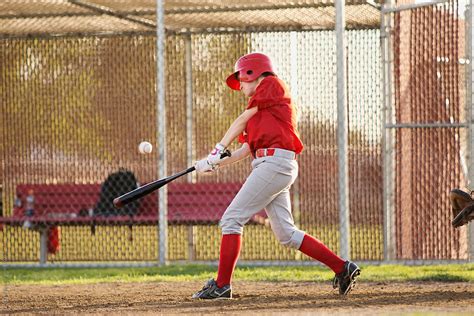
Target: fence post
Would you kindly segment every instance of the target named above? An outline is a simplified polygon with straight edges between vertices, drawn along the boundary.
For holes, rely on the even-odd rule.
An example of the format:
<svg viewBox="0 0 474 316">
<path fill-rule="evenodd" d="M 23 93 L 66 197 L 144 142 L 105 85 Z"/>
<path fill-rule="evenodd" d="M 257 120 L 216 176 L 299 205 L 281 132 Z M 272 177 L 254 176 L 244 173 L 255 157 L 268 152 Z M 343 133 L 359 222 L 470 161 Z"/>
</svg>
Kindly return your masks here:
<svg viewBox="0 0 474 316">
<path fill-rule="evenodd" d="M 472 55 L 474 48 L 472 15 L 472 0 L 470 0 L 466 10 L 466 15 L 465 19 L 466 23 L 466 53 L 469 63 L 466 78 L 467 83 L 466 104 L 467 108 L 468 130 L 468 185 L 471 190 L 474 185 L 474 157 L 473 153 L 474 147 L 474 120 L 473 101 L 474 99 L 472 94 L 474 90 L 473 87 L 473 77 L 474 79 L 473 70 L 474 72 L 473 65 Z M 468 256 L 468 261 L 474 261 L 474 224 L 470 223 L 467 228 Z"/>
<path fill-rule="evenodd" d="M 193 163 L 195 158 L 195 154 L 193 150 L 193 95 L 192 54 L 192 46 L 191 33 L 185 36 L 185 54 L 186 98 L 186 137 L 187 159 L 187 166 L 191 166 Z M 196 227 L 193 225 L 188 225 L 187 233 L 188 237 L 188 261 L 194 261 L 195 257 L 195 243 Z M 189 173 L 186 180 L 190 183 L 196 182 L 196 173 Z"/>
<path fill-rule="evenodd" d="M 349 218 L 350 214 L 349 205 L 349 183 L 348 178 L 349 174 L 348 157 L 348 131 L 346 93 L 346 57 L 346 44 L 344 36 L 345 22 L 345 2 L 341 0 L 337 0 L 335 4 L 336 10 L 336 29 L 337 83 L 337 119 L 338 173 L 339 206 L 340 226 L 340 255 L 346 259 L 350 259 L 350 223 Z"/>
<path fill-rule="evenodd" d="M 187 166 L 191 166 L 193 163 L 195 158 L 195 154 L 193 150 L 193 83 L 192 64 L 193 66 L 192 57 L 192 45 L 191 34 L 187 34 L 185 37 L 185 64 L 186 98 L 186 148 Z M 196 173 L 189 173 L 187 176 L 187 181 L 191 183 L 196 181 Z"/>
<path fill-rule="evenodd" d="M 392 4 L 391 0 L 384 2 L 381 12 L 381 46 L 383 74 L 383 100 L 382 123 L 382 149 L 383 171 L 383 231 L 384 241 L 383 245 L 384 261 L 389 261 L 394 260 L 396 256 L 395 251 L 394 221 L 395 213 L 393 200 L 395 188 L 394 187 L 393 171 L 394 165 L 393 140 L 392 129 L 388 128 L 386 124 L 392 124 L 393 119 L 392 102 L 392 63 L 393 57 L 391 46 L 391 28 L 392 14 L 384 12 L 385 7 L 390 8 Z"/>
<path fill-rule="evenodd" d="M 156 0 L 157 9 L 156 14 L 157 29 L 156 30 L 157 37 L 156 50 L 156 65 L 157 69 L 156 84 L 157 110 L 157 124 L 158 164 L 158 177 L 163 178 L 167 176 L 166 141 L 167 140 L 166 129 L 165 82 L 165 41 L 164 16 L 164 4 L 162 0 Z M 167 192 L 167 187 L 165 186 L 159 190 L 159 223 L 158 227 L 159 249 L 159 264 L 162 265 L 166 264 L 167 258 Z"/>
</svg>

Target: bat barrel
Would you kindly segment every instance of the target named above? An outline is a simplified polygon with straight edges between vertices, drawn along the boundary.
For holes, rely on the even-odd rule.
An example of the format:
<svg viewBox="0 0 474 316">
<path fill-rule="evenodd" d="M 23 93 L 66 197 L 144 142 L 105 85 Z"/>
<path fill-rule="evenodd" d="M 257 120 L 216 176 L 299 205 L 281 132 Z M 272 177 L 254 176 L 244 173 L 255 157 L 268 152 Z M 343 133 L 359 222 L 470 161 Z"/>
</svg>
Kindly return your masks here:
<svg viewBox="0 0 474 316">
<path fill-rule="evenodd" d="M 165 182 L 164 180 L 159 180 L 150 183 L 141 187 L 139 187 L 114 199 L 113 203 L 116 208 L 119 208 L 140 198 L 156 190 L 164 185 L 170 181 Z"/>
<path fill-rule="evenodd" d="M 151 182 L 141 187 L 136 188 L 136 189 L 129 192 L 118 197 L 113 200 L 113 204 L 116 208 L 120 208 L 127 204 L 136 200 L 160 188 L 170 182 L 182 176 L 191 172 L 195 171 L 195 167 L 193 166 L 176 174 L 168 177 Z M 231 151 L 227 150 L 221 154 L 221 158 L 227 157 L 231 157 Z"/>
<path fill-rule="evenodd" d="M 121 201 L 120 197 L 118 197 L 113 200 L 113 204 L 116 208 L 120 208 L 124 206 L 123 202 Z"/>
<path fill-rule="evenodd" d="M 156 190 L 170 182 L 182 176 L 191 172 L 195 171 L 195 167 L 193 166 L 189 168 L 169 177 L 157 180 L 131 191 L 118 197 L 113 200 L 113 204 L 116 208 L 120 208 L 127 204 L 136 200 Z M 231 151 L 227 150 L 221 154 L 221 158 L 227 157 L 231 157 Z"/>
<path fill-rule="evenodd" d="M 172 176 L 154 181 L 142 186 L 137 188 L 114 199 L 113 203 L 116 208 L 120 208 L 127 204 L 136 200 L 158 189 L 172 181 L 182 176 L 195 170 L 195 167 L 193 166 Z"/>
</svg>

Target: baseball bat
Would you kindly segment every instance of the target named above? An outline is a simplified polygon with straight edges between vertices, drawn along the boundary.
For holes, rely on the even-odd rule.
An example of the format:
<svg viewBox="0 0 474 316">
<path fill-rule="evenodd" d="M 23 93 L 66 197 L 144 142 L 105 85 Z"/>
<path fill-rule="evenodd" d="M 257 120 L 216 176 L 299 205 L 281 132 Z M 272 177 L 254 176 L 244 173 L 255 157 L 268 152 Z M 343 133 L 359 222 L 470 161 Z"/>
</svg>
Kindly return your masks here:
<svg viewBox="0 0 474 316">
<path fill-rule="evenodd" d="M 176 179 L 191 172 L 195 171 L 195 167 L 193 166 L 182 171 L 170 176 L 160 179 L 154 181 L 144 185 L 137 188 L 114 199 L 113 203 L 116 208 L 120 208 L 144 196 L 153 192 Z M 230 151 L 226 150 L 222 155 L 221 153 L 221 158 L 230 157 L 231 155 Z"/>
</svg>

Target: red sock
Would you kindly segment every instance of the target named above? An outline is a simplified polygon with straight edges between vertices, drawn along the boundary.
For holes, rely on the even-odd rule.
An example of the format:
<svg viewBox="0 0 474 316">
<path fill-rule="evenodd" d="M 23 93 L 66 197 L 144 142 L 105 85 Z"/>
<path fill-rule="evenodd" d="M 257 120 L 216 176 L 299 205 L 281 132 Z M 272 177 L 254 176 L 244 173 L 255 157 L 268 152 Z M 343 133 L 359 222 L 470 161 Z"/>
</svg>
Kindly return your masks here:
<svg viewBox="0 0 474 316">
<path fill-rule="evenodd" d="M 343 271 L 345 261 L 333 252 L 326 246 L 323 243 L 312 236 L 305 234 L 304 238 L 299 250 L 305 254 L 323 263 L 333 270 L 335 273 L 339 273 Z"/>
<path fill-rule="evenodd" d="M 240 252 L 241 246 L 241 234 L 227 234 L 222 236 L 221 243 L 219 264 L 218 267 L 218 274 L 216 282 L 219 287 L 230 284 L 233 272 Z"/>
</svg>

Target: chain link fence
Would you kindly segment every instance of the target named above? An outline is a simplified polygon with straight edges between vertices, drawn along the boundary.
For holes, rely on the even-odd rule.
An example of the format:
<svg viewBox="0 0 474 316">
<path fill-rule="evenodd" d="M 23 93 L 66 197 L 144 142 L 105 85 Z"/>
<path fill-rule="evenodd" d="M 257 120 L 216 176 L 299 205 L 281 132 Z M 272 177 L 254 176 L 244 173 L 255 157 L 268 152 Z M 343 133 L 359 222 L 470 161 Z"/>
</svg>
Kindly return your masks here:
<svg viewBox="0 0 474 316">
<path fill-rule="evenodd" d="M 469 60 L 466 47 L 467 21 L 465 17 L 465 8 L 453 0 L 418 6 L 405 5 L 386 13 L 390 21 L 390 41 L 393 59 L 393 75 L 387 83 L 391 84 L 390 109 L 386 112 L 387 148 L 386 160 L 391 162 L 386 171 L 389 190 L 394 190 L 387 195 L 391 217 L 389 227 L 390 240 L 388 257 L 395 259 L 413 260 L 448 259 L 467 259 L 469 254 L 467 239 L 468 228 L 452 229 L 451 222 L 453 215 L 450 211 L 449 191 L 455 187 L 469 188 L 468 168 L 469 160 L 469 115 L 472 106 L 466 101 Z"/>
<path fill-rule="evenodd" d="M 245 98 L 227 88 L 224 81 L 239 56 L 256 50 L 272 56 L 279 76 L 289 84 L 299 114 L 299 129 L 305 149 L 298 159 L 301 173 L 291 192 L 296 225 L 324 242 L 337 253 L 340 249 L 338 166 L 335 12 L 334 4 L 321 1 L 294 3 L 269 1 L 257 6 L 250 1 L 234 5 L 223 1 L 222 7 L 204 2 L 199 8 L 187 1 L 165 2 L 166 45 L 165 67 L 166 113 L 158 113 L 156 102 L 156 28 L 154 1 L 127 2 L 101 1 L 50 1 L 44 6 L 33 1 L 9 1 L 0 4 L 9 14 L 0 15 L 0 86 L 2 106 L 0 133 L 2 204 L 0 241 L 4 264 L 44 263 L 69 264 L 155 264 L 160 260 L 158 227 L 159 199 L 156 192 L 123 209 L 114 209 L 111 199 L 158 177 L 159 157 L 158 117 L 166 114 L 166 173 L 180 172 L 208 153 L 247 104 Z M 349 198 L 351 259 L 361 261 L 436 259 L 468 259 L 467 231 L 450 229 L 449 189 L 466 183 L 461 153 L 467 152 L 467 128 L 412 128 L 401 124 L 466 122 L 464 72 L 456 62 L 464 50 L 464 21 L 450 11 L 458 6 L 421 8 L 408 18 L 419 20 L 407 22 L 404 13 L 385 12 L 362 1 L 346 2 L 346 96 L 348 116 Z M 219 256 L 220 231 L 217 222 L 250 171 L 250 158 L 207 176 L 188 174 L 167 186 L 168 228 L 166 261 L 216 261 Z M 249 262 L 307 264 L 313 262 L 296 251 L 280 246 L 267 223 L 265 212 L 260 212 L 245 228 L 240 260 Z M 390 34 L 393 57 L 393 120 L 384 119 L 384 99 L 387 83 L 380 40 L 386 30 L 380 27 L 380 16 L 390 16 Z M 152 154 L 139 154 L 137 145 L 145 139 L 154 145 Z M 394 187 L 391 200 L 383 191 L 388 182 Z M 387 170 L 386 160 L 393 162 L 391 170 Z M 440 22 L 444 32 L 436 32 Z M 393 221 L 387 221 L 388 210 Z M 411 26 L 411 36 L 405 34 Z"/>
</svg>

